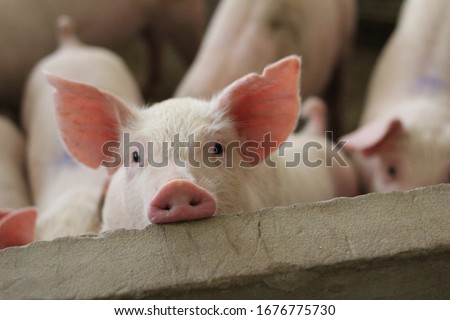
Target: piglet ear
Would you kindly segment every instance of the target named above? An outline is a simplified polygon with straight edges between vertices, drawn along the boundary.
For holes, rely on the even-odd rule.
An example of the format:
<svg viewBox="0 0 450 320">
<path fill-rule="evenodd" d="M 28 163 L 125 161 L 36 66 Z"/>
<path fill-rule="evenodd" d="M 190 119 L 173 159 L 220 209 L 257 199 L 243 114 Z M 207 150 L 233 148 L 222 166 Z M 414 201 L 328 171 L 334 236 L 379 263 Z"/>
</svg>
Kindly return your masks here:
<svg viewBox="0 0 450 320">
<path fill-rule="evenodd" d="M 24 245 L 33 242 L 34 238 L 36 221 L 37 214 L 36 209 L 32 208 L 26 208 L 19 210 L 15 211 L 5 214 L 4 215 L 2 211 L 2 217 L 0 217 L 0 249 L 3 249 L 7 247 Z"/>
<path fill-rule="evenodd" d="M 299 92 L 300 70 L 301 62 L 299 57 L 289 56 L 265 68 L 262 75 L 250 74 L 241 78 L 230 85 L 219 95 L 217 107 L 225 110 L 235 124 L 241 142 L 253 141 L 259 143 L 263 141 L 266 134 L 270 134 L 271 141 L 275 142 L 273 150 L 261 147 L 255 149 L 261 161 L 282 144 L 293 130 L 297 122 L 300 102 Z"/>
<path fill-rule="evenodd" d="M 50 74 L 46 73 L 47 80 L 55 89 L 54 96 L 54 100 L 56 107 L 56 115 L 58 127 L 63 140 L 68 150 L 74 158 L 89 167 L 94 168 L 98 168 L 104 161 L 111 160 L 105 156 L 102 149 L 105 143 L 110 142 L 119 142 L 120 138 L 121 128 L 136 117 L 134 112 L 119 99 L 111 94 L 102 91 L 90 85 L 69 80 Z"/>
<path fill-rule="evenodd" d="M 302 130 L 303 133 L 306 133 L 319 136 L 324 136 L 326 131 L 327 123 L 327 106 L 324 100 L 318 97 L 314 96 L 309 98 L 302 103 L 302 117 L 307 119 L 307 124 Z"/>
<path fill-rule="evenodd" d="M 363 126 L 350 134 L 343 136 L 340 140 L 344 141 L 344 149 L 350 152 L 361 152 L 367 155 L 373 154 L 386 142 L 390 140 L 404 130 L 401 121 L 396 118 L 383 118 L 371 122 Z"/>
</svg>

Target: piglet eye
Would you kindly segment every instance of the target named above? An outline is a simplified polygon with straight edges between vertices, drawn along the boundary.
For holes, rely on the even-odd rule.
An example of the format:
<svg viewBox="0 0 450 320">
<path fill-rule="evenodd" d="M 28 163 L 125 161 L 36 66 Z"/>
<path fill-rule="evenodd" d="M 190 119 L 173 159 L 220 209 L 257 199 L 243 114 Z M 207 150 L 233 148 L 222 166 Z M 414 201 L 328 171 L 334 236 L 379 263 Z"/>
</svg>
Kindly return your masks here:
<svg viewBox="0 0 450 320">
<path fill-rule="evenodd" d="M 395 179 L 397 177 L 398 169 L 397 171 L 397 166 L 395 165 L 389 165 L 387 169 L 387 172 L 390 178 Z"/>
<path fill-rule="evenodd" d="M 135 150 L 132 154 L 132 156 L 133 162 L 138 163 L 140 163 L 140 156 L 138 152 L 136 151 Z"/>
<path fill-rule="evenodd" d="M 222 144 L 216 142 L 213 147 L 212 150 L 212 152 L 216 155 L 222 155 L 224 151 L 223 148 Z"/>
</svg>

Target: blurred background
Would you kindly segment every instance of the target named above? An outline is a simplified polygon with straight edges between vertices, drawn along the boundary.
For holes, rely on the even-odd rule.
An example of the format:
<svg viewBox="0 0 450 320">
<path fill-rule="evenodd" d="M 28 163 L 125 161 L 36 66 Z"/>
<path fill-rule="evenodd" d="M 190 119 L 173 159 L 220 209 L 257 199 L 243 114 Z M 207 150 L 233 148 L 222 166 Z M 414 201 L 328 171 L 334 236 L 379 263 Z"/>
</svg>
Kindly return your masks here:
<svg viewBox="0 0 450 320">
<path fill-rule="evenodd" d="M 335 105 L 328 107 L 336 107 L 346 114 L 336 120 L 339 122 L 335 127 L 339 128 L 336 137 L 354 130 L 358 125 L 359 120 L 364 104 L 366 90 L 373 67 L 384 45 L 393 31 L 395 27 L 403 0 L 357 0 L 358 10 L 358 15 L 357 28 L 349 61 L 345 68 L 342 81 L 339 85 L 339 88 L 331 88 L 331 91 L 338 89 L 339 93 L 334 92 L 327 99 L 329 103 Z M 208 6 L 208 11 L 207 18 L 209 22 L 220 0 L 207 0 Z M 168 91 L 172 90 L 173 83 L 166 88 L 162 88 L 160 92 L 156 94 L 156 98 L 166 95 Z"/>
<path fill-rule="evenodd" d="M 339 129 L 335 134 L 335 138 L 352 130 L 357 126 L 361 110 L 363 107 L 367 84 L 374 64 L 381 50 L 394 28 L 402 1 L 398 0 L 358 0 L 358 14 L 357 29 L 350 57 L 344 70 L 342 77 L 339 81 L 331 81 L 331 86 L 338 84 L 337 87 L 327 91 L 327 100 L 332 108 L 336 108 L 341 116 L 331 120 L 338 122 L 334 127 Z M 166 30 L 159 29 L 157 35 L 161 38 L 155 40 L 155 34 L 149 36 L 150 41 L 158 41 L 159 52 L 150 52 L 151 56 L 158 58 L 158 65 L 144 65 L 148 62 L 147 53 L 143 52 L 138 43 L 124 47 L 113 44 L 106 45 L 120 54 L 126 61 L 137 77 L 143 87 L 150 104 L 170 97 L 192 61 L 195 51 L 189 53 L 187 57 L 180 57 L 173 45 L 164 39 L 167 34 Z M 52 51 L 56 45 L 56 37 L 44 48 L 37 44 L 38 39 L 30 42 L 28 38 L 21 36 L 14 39 L 7 39 L 9 29 L 0 20 L 0 38 L 6 39 L 0 46 L 0 58 L 7 50 L 8 40 L 12 43 L 21 43 L 22 48 L 39 52 L 40 57 Z M 6 99 L 0 93 L 0 114 L 4 114 L 19 124 L 20 95 L 15 93 Z M 81 39 L 90 44 L 90 38 L 95 37 L 89 31 L 92 26 L 81 21 L 76 21 Z M 203 29 L 205 30 L 220 0 L 206 0 L 207 9 Z M 15 17 L 10 17 L 10 23 L 19 26 L 16 33 L 23 34 L 19 32 L 27 23 Z M 20 92 L 18 88 L 8 88 L 9 81 L 5 80 L 0 85 L 5 93 Z M 31 11 L 37 16 L 43 15 L 39 10 L 38 2 L 29 2 Z M 51 31 L 55 22 L 46 19 L 47 29 Z M 4 0 L 0 4 L 10 10 L 10 0 Z M 158 17 L 160 13 L 156 10 L 153 19 L 165 19 Z M 15 53 L 19 59 L 24 50 L 22 49 Z M 27 68 L 31 68 L 34 62 L 27 61 Z M 3 79 L 9 79 L 10 75 L 3 75 Z M 166 26 L 174 22 L 166 21 Z M 20 0 L 25 3 L 29 0 Z M 117 24 L 128 22 L 121 21 Z M 149 80 L 149 69 L 151 75 Z"/>
<path fill-rule="evenodd" d="M 358 15 L 357 28 L 349 61 L 345 68 L 342 81 L 338 86 L 340 88 L 330 88 L 332 91 L 337 89 L 339 93 L 333 92 L 327 100 L 331 105 L 328 107 L 336 107 L 345 114 L 335 121 L 339 122 L 336 126 L 338 132 L 334 136 L 335 138 L 356 128 L 364 105 L 366 90 L 373 67 L 384 45 L 393 31 L 395 27 L 403 0 L 357 0 L 358 10 Z M 216 7 L 220 0 L 208 0 L 208 20 L 210 19 Z"/>
<path fill-rule="evenodd" d="M 378 56 L 387 40 L 394 29 L 402 2 L 401 0 L 358 0 L 359 10 L 358 17 L 359 17 L 356 37 L 354 41 L 354 46 L 351 58 L 345 76 L 344 84 L 341 101 L 338 101 L 342 107 L 341 110 L 345 110 L 345 117 L 341 118 L 341 122 L 340 126 L 343 133 L 349 132 L 356 128 L 364 103 L 367 85 L 374 65 Z"/>
</svg>

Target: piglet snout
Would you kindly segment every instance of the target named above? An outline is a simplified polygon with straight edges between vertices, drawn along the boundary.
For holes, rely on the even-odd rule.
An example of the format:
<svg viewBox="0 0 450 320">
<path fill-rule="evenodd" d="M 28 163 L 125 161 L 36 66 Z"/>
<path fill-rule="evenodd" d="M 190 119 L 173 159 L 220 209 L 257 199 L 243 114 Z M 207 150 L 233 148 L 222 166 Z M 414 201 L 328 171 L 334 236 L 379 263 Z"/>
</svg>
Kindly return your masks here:
<svg viewBox="0 0 450 320">
<path fill-rule="evenodd" d="M 216 202 L 212 195 L 204 189 L 186 180 L 177 179 L 171 181 L 164 185 L 151 202 L 148 213 L 148 218 L 152 224 L 168 223 L 199 219 L 210 217 L 215 213 L 216 207 Z"/>
</svg>

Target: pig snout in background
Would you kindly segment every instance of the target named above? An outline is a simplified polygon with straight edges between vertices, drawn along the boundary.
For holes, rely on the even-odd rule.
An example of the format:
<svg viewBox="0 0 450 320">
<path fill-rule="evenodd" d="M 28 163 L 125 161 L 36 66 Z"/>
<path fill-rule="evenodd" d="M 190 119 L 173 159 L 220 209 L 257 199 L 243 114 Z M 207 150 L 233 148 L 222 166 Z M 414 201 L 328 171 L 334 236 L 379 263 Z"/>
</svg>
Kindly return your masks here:
<svg viewBox="0 0 450 320">
<path fill-rule="evenodd" d="M 99 0 L 95 1 L 81 0 L 0 0 L 0 38 L 2 43 L 0 47 L 0 102 L 3 108 L 9 108 L 8 112 L 18 116 L 21 95 L 26 78 L 33 67 L 39 60 L 53 51 L 57 45 L 53 30 L 54 21 L 62 14 L 70 15 L 78 24 L 80 37 L 87 43 L 106 47 L 122 53 L 139 78 L 141 84 L 153 100 L 158 96 L 165 98 L 170 97 L 183 72 L 192 60 L 199 45 L 205 25 L 205 0 L 142 0 L 138 1 L 118 0 Z"/>
<path fill-rule="evenodd" d="M 423 186 L 450 182 L 450 2 L 443 0 L 426 2 L 419 0 L 410 0 L 404 2 L 398 24 L 377 62 L 370 84 L 360 128 L 342 138 L 346 143 L 346 147 L 353 155 L 361 173 L 366 191 L 388 192 L 394 190 L 403 191 Z"/>
<path fill-rule="evenodd" d="M 58 134 L 57 123 L 52 95 L 53 89 L 46 80 L 43 72 L 51 72 L 75 80 L 86 82 L 113 93 L 132 104 L 142 104 L 142 98 L 136 82 L 123 61 L 109 50 L 83 44 L 77 37 L 73 29 L 73 23 L 69 17 L 59 17 L 57 31 L 60 41 L 59 48 L 53 53 L 41 60 L 35 67 L 28 78 L 23 96 L 22 119 L 27 138 L 27 165 L 32 199 L 38 210 L 36 240 L 51 239 L 61 236 L 97 233 L 100 226 L 100 215 L 102 198 L 108 176 L 104 169 L 93 170 L 81 165 L 67 153 Z M 93 130 L 96 131 L 96 119 L 92 119 L 93 123 Z M 67 116 L 71 116 L 70 109 Z"/>
<path fill-rule="evenodd" d="M 103 230 L 122 228 L 143 228 L 149 224 L 191 220 L 272 206 L 329 199 L 335 196 L 356 192 L 356 179 L 351 166 L 325 166 L 324 162 L 318 167 L 313 168 L 303 164 L 291 167 L 286 166 L 287 159 L 309 142 L 326 143 L 325 135 L 314 136 L 314 131 L 292 135 L 289 139 L 294 147 L 284 149 L 284 156 L 279 156 L 273 153 L 291 134 L 297 122 L 300 101 L 299 90 L 300 60 L 293 56 L 266 67 L 261 75 L 249 74 L 228 85 L 219 95 L 209 101 L 186 98 L 169 99 L 145 109 L 140 109 L 124 103 L 114 96 L 84 83 L 75 82 L 50 74 L 47 79 L 56 89 L 55 100 L 57 107 L 59 129 L 68 150 L 80 161 L 93 169 L 105 164 L 112 174 L 103 210 Z M 314 150 L 312 160 L 325 160 L 327 154 L 322 150 Z M 347 177 L 347 190 L 339 190 L 335 179 Z M 271 148 L 264 147 L 261 143 L 267 133 L 271 133 Z M 109 143 L 114 142 L 110 146 L 120 150 L 119 158 L 108 149 L 101 151 Z M 274 167 L 266 164 L 267 157 L 273 157 Z M 186 144 L 184 150 L 174 147 L 177 142 Z M 246 149 L 244 145 L 253 143 L 253 147 Z"/>
<path fill-rule="evenodd" d="M 270 63 L 290 54 L 302 55 L 303 66 L 302 87 L 302 96 L 306 98 L 312 95 L 324 94 L 338 65 L 343 63 L 344 57 L 348 53 L 356 23 L 356 4 L 354 0 L 323 1 L 293 0 L 221 0 L 208 27 L 197 56 L 175 92 L 176 96 L 182 97 L 187 96 L 201 98 L 209 98 L 224 88 L 230 83 L 251 72 L 258 72 Z M 333 101 L 331 121 L 338 127 L 336 119 L 339 115 L 336 109 L 337 102 Z"/>
</svg>

